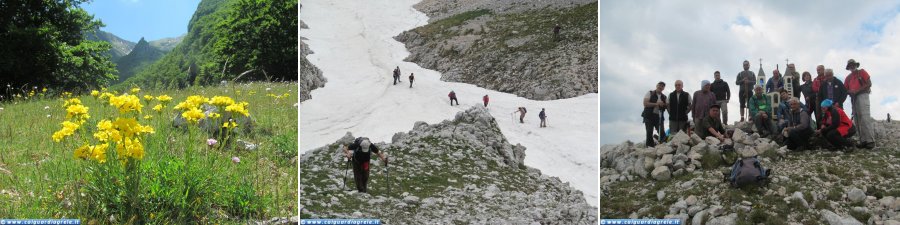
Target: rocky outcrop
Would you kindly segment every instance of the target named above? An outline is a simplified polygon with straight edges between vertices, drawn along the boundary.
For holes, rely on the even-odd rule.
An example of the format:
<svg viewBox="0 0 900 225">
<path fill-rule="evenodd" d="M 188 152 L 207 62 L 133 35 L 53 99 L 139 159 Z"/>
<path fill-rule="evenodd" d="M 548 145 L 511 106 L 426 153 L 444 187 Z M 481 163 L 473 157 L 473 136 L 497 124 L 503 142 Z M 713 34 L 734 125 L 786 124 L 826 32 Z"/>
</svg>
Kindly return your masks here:
<svg viewBox="0 0 900 225">
<path fill-rule="evenodd" d="M 600 176 L 600 214 L 610 218 L 677 218 L 688 224 L 734 224 L 743 220 L 753 224 L 896 224 L 900 219 L 900 177 L 900 141 L 888 138 L 900 134 L 900 123 L 878 121 L 873 124 L 879 141 L 875 149 L 855 149 L 849 152 L 833 151 L 818 147 L 803 151 L 790 151 L 768 139 L 759 137 L 748 123 L 738 123 L 725 129 L 735 129 L 733 137 L 734 156 L 717 152 L 722 143 L 714 139 L 702 139 L 681 133 L 676 134 L 666 143 L 651 148 L 629 142 L 601 147 Z M 763 167 L 774 170 L 769 185 L 760 187 L 733 188 L 723 180 L 734 158 L 757 156 Z M 672 176 L 666 179 L 664 171 L 672 171 Z"/>
<path fill-rule="evenodd" d="M 597 93 L 597 3 L 581 1 L 507 1 L 493 2 L 460 0 L 445 2 L 424 1 L 415 7 L 439 20 L 434 20 L 429 24 L 400 34 L 395 39 L 404 43 L 411 54 L 405 59 L 426 68 L 442 72 L 442 80 L 474 84 L 489 89 L 515 94 L 529 99 L 548 100 L 574 97 L 590 93 Z M 558 37 L 553 34 L 555 24 L 560 24 L 561 31 Z"/>
<path fill-rule="evenodd" d="M 299 68 L 298 81 L 300 94 L 299 95 L 299 101 L 301 102 L 311 98 L 310 91 L 317 88 L 324 87 L 326 80 L 323 76 L 321 71 L 307 60 L 306 56 L 313 53 L 305 42 L 305 37 L 300 37 L 299 52 L 300 55 L 299 60 Z M 308 27 L 301 19 L 299 22 L 299 29 L 308 29 Z M 303 5 L 299 5 L 301 11 Z"/>
<path fill-rule="evenodd" d="M 526 224 L 594 224 L 598 223 L 596 208 L 589 205 L 585 200 L 582 192 L 562 182 L 558 178 L 545 175 L 538 170 L 524 165 L 525 148 L 520 145 L 511 145 L 503 136 L 494 119 L 484 108 L 474 107 L 464 112 L 460 112 L 453 120 L 431 125 L 421 122 L 416 123 L 412 131 L 394 134 L 391 144 L 375 143 L 389 158 L 389 168 L 380 161 L 373 161 L 368 193 L 349 191 L 354 185 L 350 172 L 345 187 L 344 176 L 348 171 L 339 150 L 344 145 L 351 143 L 354 137 L 348 134 L 333 144 L 309 151 L 301 156 L 299 161 L 301 177 L 299 190 L 301 218 L 378 218 L 388 224 L 476 224 L 493 223 Z"/>
</svg>

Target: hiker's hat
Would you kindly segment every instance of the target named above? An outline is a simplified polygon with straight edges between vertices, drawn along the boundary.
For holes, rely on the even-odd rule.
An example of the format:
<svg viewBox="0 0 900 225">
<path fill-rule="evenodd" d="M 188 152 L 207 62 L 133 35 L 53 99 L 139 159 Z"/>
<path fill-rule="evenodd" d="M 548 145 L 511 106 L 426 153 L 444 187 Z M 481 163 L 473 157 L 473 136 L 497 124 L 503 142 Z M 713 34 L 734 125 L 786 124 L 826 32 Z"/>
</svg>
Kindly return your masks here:
<svg viewBox="0 0 900 225">
<path fill-rule="evenodd" d="M 710 81 L 706 80 L 703 80 L 701 83 L 701 89 L 704 85 L 705 86 L 710 84 Z"/>
<path fill-rule="evenodd" d="M 833 101 L 830 99 L 826 99 L 822 101 L 820 105 L 822 107 L 831 107 L 833 105 Z"/>
<path fill-rule="evenodd" d="M 367 152 L 371 145 L 371 142 L 367 139 L 365 139 L 361 141 L 360 146 L 364 152 Z"/>
<path fill-rule="evenodd" d="M 853 59 L 849 59 L 845 68 L 845 69 L 850 70 L 850 68 L 852 65 L 856 65 L 854 66 L 859 67 L 860 63 L 856 61 Z"/>
</svg>

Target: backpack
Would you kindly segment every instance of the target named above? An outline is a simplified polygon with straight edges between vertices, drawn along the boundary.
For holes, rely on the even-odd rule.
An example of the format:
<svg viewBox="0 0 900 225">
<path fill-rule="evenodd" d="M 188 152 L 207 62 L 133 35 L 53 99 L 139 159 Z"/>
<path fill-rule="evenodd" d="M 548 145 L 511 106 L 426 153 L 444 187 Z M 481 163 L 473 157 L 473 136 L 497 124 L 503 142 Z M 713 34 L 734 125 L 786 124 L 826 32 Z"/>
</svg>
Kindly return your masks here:
<svg viewBox="0 0 900 225">
<path fill-rule="evenodd" d="M 357 152 L 368 153 L 370 148 L 363 148 L 360 144 L 364 141 L 369 141 L 370 144 L 372 144 L 367 137 L 359 137 L 354 140 L 354 145 L 360 146 L 358 148 L 354 149 L 354 156 Z"/>
<path fill-rule="evenodd" d="M 752 184 L 756 184 L 762 186 L 768 185 L 768 170 L 763 169 L 756 157 L 747 157 L 749 158 L 737 159 L 733 165 L 728 181 L 732 187 L 743 187 Z"/>
<path fill-rule="evenodd" d="M 520 111 L 521 110 L 523 114 L 527 113 L 527 111 L 525 107 L 520 107 Z"/>
</svg>

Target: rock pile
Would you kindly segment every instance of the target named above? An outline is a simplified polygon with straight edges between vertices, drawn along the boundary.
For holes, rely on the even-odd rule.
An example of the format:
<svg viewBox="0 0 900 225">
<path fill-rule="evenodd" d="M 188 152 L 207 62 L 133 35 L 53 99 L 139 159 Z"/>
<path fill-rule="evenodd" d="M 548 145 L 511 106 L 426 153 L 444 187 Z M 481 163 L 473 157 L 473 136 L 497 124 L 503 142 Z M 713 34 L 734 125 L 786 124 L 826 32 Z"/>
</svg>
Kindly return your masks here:
<svg viewBox="0 0 900 225">
<path fill-rule="evenodd" d="M 321 71 L 307 60 L 306 56 L 313 53 L 308 46 L 303 40 L 307 40 L 303 37 L 300 37 L 299 54 L 300 54 L 299 65 L 299 77 L 298 81 L 300 94 L 299 95 L 299 102 L 303 102 L 303 101 L 311 98 L 309 92 L 317 88 L 324 87 L 326 80 L 322 75 Z M 301 19 L 299 22 L 299 29 L 308 29 L 308 27 Z M 301 12 L 302 10 L 302 5 L 299 5 Z"/>
</svg>

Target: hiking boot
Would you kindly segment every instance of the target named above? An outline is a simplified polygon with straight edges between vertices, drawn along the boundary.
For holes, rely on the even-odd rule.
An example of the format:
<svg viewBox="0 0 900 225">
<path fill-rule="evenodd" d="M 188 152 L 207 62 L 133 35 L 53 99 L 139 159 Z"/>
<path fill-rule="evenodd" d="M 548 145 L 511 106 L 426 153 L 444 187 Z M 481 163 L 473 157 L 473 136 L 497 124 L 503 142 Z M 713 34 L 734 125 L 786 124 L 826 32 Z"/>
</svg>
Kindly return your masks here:
<svg viewBox="0 0 900 225">
<path fill-rule="evenodd" d="M 860 144 L 856 145 L 857 148 L 872 149 L 875 147 L 874 144 L 875 146 L 874 142 L 864 142 L 862 143 L 858 143 Z"/>
</svg>

